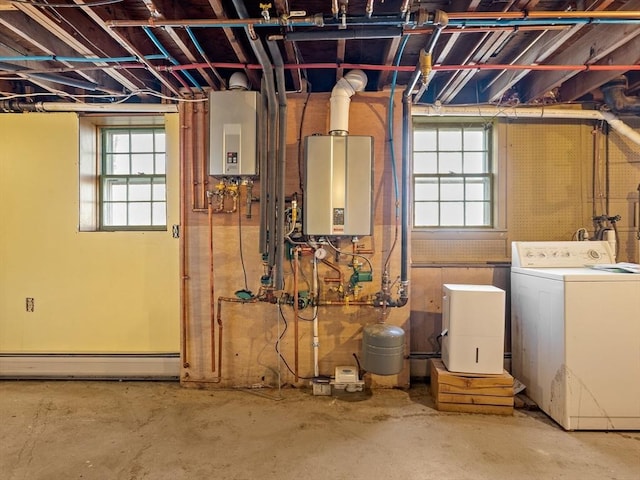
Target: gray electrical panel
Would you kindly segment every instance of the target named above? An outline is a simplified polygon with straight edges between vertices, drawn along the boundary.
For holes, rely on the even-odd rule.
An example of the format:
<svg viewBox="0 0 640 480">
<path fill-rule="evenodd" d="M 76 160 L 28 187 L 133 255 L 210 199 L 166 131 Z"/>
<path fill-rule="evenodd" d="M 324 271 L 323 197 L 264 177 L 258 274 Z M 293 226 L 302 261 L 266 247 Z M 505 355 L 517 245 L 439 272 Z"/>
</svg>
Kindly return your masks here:
<svg viewBox="0 0 640 480">
<path fill-rule="evenodd" d="M 331 135 L 305 137 L 305 180 L 303 226 L 304 233 L 308 235 L 327 235 L 366 236 L 372 234 L 373 216 L 373 138 L 368 136 L 347 136 Z"/>
<path fill-rule="evenodd" d="M 210 136 L 209 153 L 209 175 L 214 176 L 257 176 L 257 129 L 258 109 L 260 104 L 258 92 L 239 90 L 228 90 L 226 91 L 211 91 L 209 95 Z"/>
</svg>

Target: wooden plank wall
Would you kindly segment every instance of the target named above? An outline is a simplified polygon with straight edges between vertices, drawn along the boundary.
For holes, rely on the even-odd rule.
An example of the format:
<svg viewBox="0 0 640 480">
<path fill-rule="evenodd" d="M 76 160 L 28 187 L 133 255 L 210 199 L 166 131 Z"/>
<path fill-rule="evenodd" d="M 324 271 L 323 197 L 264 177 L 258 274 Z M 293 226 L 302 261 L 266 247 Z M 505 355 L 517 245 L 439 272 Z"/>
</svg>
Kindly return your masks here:
<svg viewBox="0 0 640 480">
<path fill-rule="evenodd" d="M 180 380 L 184 385 L 238 387 L 272 386 L 295 383 L 295 379 L 276 353 L 276 341 L 281 336 L 280 351 L 290 367 L 294 365 L 293 308 L 261 302 L 246 304 L 223 302 L 221 316 L 223 338 L 220 370 L 217 360 L 220 329 L 217 324 L 218 306 L 214 306 L 212 319 L 211 299 L 219 296 L 234 297 L 234 292 L 245 288 L 244 271 L 248 289 L 257 294 L 264 271 L 259 250 L 259 203 L 254 203 L 251 218 L 246 218 L 246 189 L 240 188 L 240 211 L 230 214 L 220 213 L 214 214 L 212 232 L 213 248 L 214 294 L 210 289 L 209 226 L 208 213 L 199 204 L 203 180 L 208 182 L 207 189 L 215 187 L 213 178 L 201 179 L 199 166 L 193 169 L 186 167 L 185 172 L 185 189 L 182 196 L 188 203 L 186 214 L 185 310 L 186 321 L 183 325 L 184 364 Z M 374 236 L 360 239 L 364 249 L 374 251 L 370 256 L 374 271 L 373 283 L 363 283 L 362 298 L 380 291 L 381 270 L 395 239 L 395 199 L 387 135 L 387 117 L 389 98 L 387 92 L 357 93 L 352 100 L 350 114 L 350 134 L 374 136 Z M 407 354 L 410 342 L 409 307 L 387 309 L 384 320 L 380 310 L 369 306 L 341 305 L 320 308 L 318 314 L 320 330 L 319 353 L 320 374 L 331 375 L 338 365 L 355 365 L 353 354 L 361 355 L 361 333 L 364 326 L 383 320 L 404 328 Z M 288 96 L 286 179 L 286 197 L 300 191 L 299 168 L 300 141 L 307 135 L 328 133 L 329 94 L 294 94 Z M 305 377 L 313 376 L 312 322 L 299 321 L 299 384 L 309 383 Z M 367 375 L 368 384 L 379 387 L 403 387 L 409 384 L 409 362 L 405 361 L 406 367 L 399 375 L 385 376 Z M 395 122 L 394 135 L 397 169 L 400 174 L 401 136 L 401 94 L 395 97 Z M 186 160 L 200 161 L 197 146 L 202 140 L 193 127 L 193 141 L 187 143 Z M 389 261 L 392 281 L 400 274 L 400 244 L 399 239 Z M 299 289 L 309 289 L 311 260 L 303 255 L 300 264 L 306 276 L 299 281 Z M 350 277 L 349 256 L 342 255 L 338 263 L 346 279 Z M 292 291 L 292 266 L 287 264 L 285 271 L 285 290 Z M 350 251 L 352 246 L 349 238 L 340 242 L 341 250 Z M 336 273 L 321 264 L 321 278 Z M 311 318 L 311 309 L 300 311 L 301 317 Z M 184 107 L 183 120 L 193 114 Z M 253 193 L 258 197 L 260 190 L 258 180 Z M 194 188 L 196 201 L 195 210 L 191 203 Z M 327 284 L 322 293 L 327 296 L 331 285 Z"/>
</svg>

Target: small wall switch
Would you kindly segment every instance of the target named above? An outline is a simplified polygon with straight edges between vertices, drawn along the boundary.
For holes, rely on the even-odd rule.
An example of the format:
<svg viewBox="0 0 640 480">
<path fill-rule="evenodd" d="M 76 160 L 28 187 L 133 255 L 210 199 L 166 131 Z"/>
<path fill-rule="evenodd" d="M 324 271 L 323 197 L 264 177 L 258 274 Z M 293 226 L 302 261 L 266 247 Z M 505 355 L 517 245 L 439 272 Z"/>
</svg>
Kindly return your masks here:
<svg viewBox="0 0 640 480">
<path fill-rule="evenodd" d="M 34 306 L 35 308 L 34 302 L 34 298 L 30 297 L 27 297 L 26 300 L 26 311 L 29 312 L 34 312 Z"/>
</svg>

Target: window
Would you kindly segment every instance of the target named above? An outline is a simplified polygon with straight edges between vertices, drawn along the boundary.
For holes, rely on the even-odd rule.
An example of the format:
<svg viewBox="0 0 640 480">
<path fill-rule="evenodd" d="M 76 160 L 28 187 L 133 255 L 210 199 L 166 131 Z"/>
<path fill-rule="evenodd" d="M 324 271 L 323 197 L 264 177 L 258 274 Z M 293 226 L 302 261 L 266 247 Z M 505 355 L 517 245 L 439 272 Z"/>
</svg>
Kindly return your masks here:
<svg viewBox="0 0 640 480">
<path fill-rule="evenodd" d="M 101 128 L 100 221 L 100 229 L 105 230 L 166 230 L 166 163 L 165 132 L 163 128 Z"/>
<path fill-rule="evenodd" d="M 441 227 L 456 228 L 461 227 L 468 228 L 493 227 L 493 181 L 490 146 L 491 127 L 484 124 L 453 125 L 449 124 L 422 124 L 418 123 L 414 126 L 413 144 L 414 227 L 421 228 Z"/>
</svg>

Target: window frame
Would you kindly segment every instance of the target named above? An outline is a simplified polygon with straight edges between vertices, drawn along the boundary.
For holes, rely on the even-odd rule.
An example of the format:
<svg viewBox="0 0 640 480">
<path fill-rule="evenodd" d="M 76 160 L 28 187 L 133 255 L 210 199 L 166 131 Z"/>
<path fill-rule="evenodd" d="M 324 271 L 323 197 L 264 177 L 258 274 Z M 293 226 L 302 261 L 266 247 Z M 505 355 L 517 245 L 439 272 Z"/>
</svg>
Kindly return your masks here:
<svg viewBox="0 0 640 480">
<path fill-rule="evenodd" d="M 164 125 L 141 125 L 137 126 L 123 125 L 98 125 L 97 130 L 97 135 L 99 146 L 97 150 L 99 154 L 97 159 L 98 167 L 98 203 L 97 208 L 98 222 L 97 226 L 99 231 L 168 231 L 167 172 L 168 164 L 166 138 L 166 130 Z M 154 156 L 153 164 L 154 173 L 126 174 L 105 173 L 109 170 L 108 155 L 116 153 L 108 151 L 106 138 L 109 133 L 118 132 L 128 132 L 130 137 L 133 131 L 138 132 L 150 132 L 154 133 L 153 148 L 151 152 L 134 152 L 144 154 L 150 154 Z M 127 205 L 127 225 L 111 225 L 106 223 L 105 204 L 112 201 L 107 199 L 106 183 L 110 181 L 123 180 L 127 186 L 136 181 L 149 179 L 150 191 L 150 198 L 147 202 L 151 204 L 150 215 L 151 225 L 141 225 L 129 224 L 129 211 L 128 207 L 130 203 L 138 203 L 129 199 L 129 190 L 127 187 L 127 197 L 125 201 L 118 201 Z M 161 180 L 164 187 L 164 199 L 155 203 L 164 203 L 164 223 L 160 225 L 153 225 L 153 187 L 157 180 Z M 159 153 L 164 154 L 164 173 L 160 174 L 156 173 L 156 161 L 155 156 Z M 164 151 L 156 151 L 156 143 L 155 134 L 159 131 L 164 134 Z M 130 146 L 127 152 L 122 152 L 129 156 L 129 170 L 131 170 L 131 158 L 134 153 Z M 140 203 L 147 201 L 143 199 Z"/>
<path fill-rule="evenodd" d="M 498 133 L 501 128 L 501 123 L 496 119 L 488 119 L 480 117 L 435 117 L 423 114 L 418 110 L 412 116 L 410 173 L 411 185 L 411 229 L 417 237 L 447 239 L 478 239 L 501 238 L 506 233 L 506 212 L 505 208 L 506 186 L 506 175 L 499 173 L 502 165 L 505 160 L 500 158 L 500 137 Z M 437 129 L 451 127 L 477 127 L 480 126 L 486 127 L 487 171 L 483 175 L 490 180 L 489 214 L 491 220 L 490 225 L 416 225 L 415 221 L 416 195 L 416 178 L 433 178 L 435 175 L 414 174 L 414 157 L 415 151 L 413 143 L 414 132 L 422 127 Z M 445 178 L 464 178 L 461 174 Z"/>
</svg>

